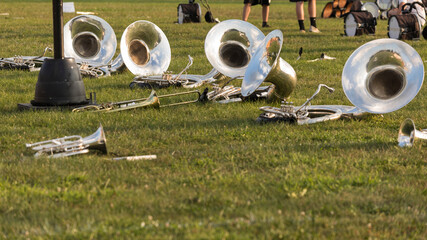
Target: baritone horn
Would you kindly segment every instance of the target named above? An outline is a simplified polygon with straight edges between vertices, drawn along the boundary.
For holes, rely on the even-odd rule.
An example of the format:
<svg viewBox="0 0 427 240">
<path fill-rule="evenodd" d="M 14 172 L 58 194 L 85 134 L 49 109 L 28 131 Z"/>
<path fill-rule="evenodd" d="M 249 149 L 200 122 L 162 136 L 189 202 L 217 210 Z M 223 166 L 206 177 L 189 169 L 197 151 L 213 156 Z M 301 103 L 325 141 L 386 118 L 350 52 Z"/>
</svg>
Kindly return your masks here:
<svg viewBox="0 0 427 240">
<path fill-rule="evenodd" d="M 65 57 L 71 57 L 75 59 L 77 63 L 83 63 L 88 64 L 91 66 L 103 66 L 109 64 L 115 53 L 117 46 L 116 36 L 112 27 L 103 19 L 99 17 L 91 15 L 82 15 L 73 18 L 64 25 L 64 53 Z"/>
<path fill-rule="evenodd" d="M 399 147 L 412 147 L 416 138 L 423 139 L 427 140 L 427 129 L 424 129 L 420 131 L 415 128 L 415 125 L 412 119 L 408 118 L 401 123 L 401 124 L 398 135 L 398 143 Z"/>
<path fill-rule="evenodd" d="M 80 154 L 88 153 L 90 149 L 97 150 L 101 151 L 102 153 L 107 154 L 106 140 L 105 133 L 101 124 L 100 125 L 96 132 L 91 135 L 84 138 L 78 135 L 66 136 L 62 138 L 58 138 L 54 139 L 30 144 L 26 144 L 26 148 L 31 148 L 36 152 L 34 156 L 38 157 L 46 155 L 52 158 L 65 157 Z"/>
<path fill-rule="evenodd" d="M 273 100 L 283 100 L 287 99 L 295 88 L 297 80 L 296 73 L 292 66 L 280 57 L 283 41 L 283 33 L 279 30 L 274 30 L 267 35 L 254 54 L 244 75 L 244 78 L 242 84 L 242 94 L 245 98 L 250 95 L 264 82 L 269 82 L 274 84 L 274 88 L 270 90 L 268 99 Z"/>
<path fill-rule="evenodd" d="M 139 20 L 129 25 L 125 30 L 121 38 L 120 47 L 122 58 L 126 66 L 135 75 L 146 76 L 150 75 L 161 74 L 168 69 L 171 59 L 171 51 L 169 42 L 165 34 L 158 26 L 151 22 L 143 20 Z"/>
<path fill-rule="evenodd" d="M 364 111 L 379 114 L 391 112 L 400 109 L 410 102 L 416 95 L 419 91 L 422 85 L 424 77 L 424 69 L 423 62 L 419 54 L 408 44 L 402 41 L 391 39 L 377 39 L 369 42 L 361 46 L 353 52 L 345 64 L 342 75 L 342 83 L 343 89 L 347 97 L 355 106 Z"/>
<path fill-rule="evenodd" d="M 245 21 L 232 19 L 220 22 L 210 29 L 206 37 L 204 47 L 207 58 L 213 67 L 221 73 L 228 77 L 235 78 L 233 77 L 243 76 L 257 47 L 262 41 L 264 38 L 263 32 L 253 25 Z"/>
</svg>

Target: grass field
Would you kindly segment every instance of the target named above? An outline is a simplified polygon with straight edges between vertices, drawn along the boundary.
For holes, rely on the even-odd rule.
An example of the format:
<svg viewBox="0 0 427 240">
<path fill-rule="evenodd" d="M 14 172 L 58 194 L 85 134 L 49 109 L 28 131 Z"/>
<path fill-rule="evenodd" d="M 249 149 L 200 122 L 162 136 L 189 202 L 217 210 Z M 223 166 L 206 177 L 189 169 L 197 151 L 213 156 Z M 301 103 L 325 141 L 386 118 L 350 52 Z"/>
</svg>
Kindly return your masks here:
<svg viewBox="0 0 427 240">
<path fill-rule="evenodd" d="M 419 139 L 412 148 L 401 149 L 397 145 L 397 134 L 401 122 L 410 116 L 418 128 L 427 128 L 427 91 L 424 86 L 413 101 L 398 111 L 382 115 L 374 115 L 362 120 L 342 120 L 302 126 L 281 123 L 259 124 L 254 120 L 260 115 L 259 107 L 272 104 L 263 101 L 223 105 L 208 103 L 161 109 L 142 109 L 111 114 L 82 113 L 78 114 L 67 111 L 18 111 L 17 103 L 29 103 L 33 99 L 38 72 L 0 71 L 0 239 L 284 239 L 425 239 L 427 235 L 427 165 L 427 142 Z M 343 37 L 343 19 L 317 19 L 321 34 L 299 34 L 294 4 L 287 1 L 272 1 L 269 29 L 261 29 L 266 34 L 275 29 L 282 30 L 285 39 L 281 56 L 292 65 L 298 76 L 297 86 L 290 99 L 296 104 L 303 104 L 321 82 L 337 89 L 332 95 L 322 91 L 312 104 L 351 104 L 342 90 L 341 73 L 346 60 L 357 47 L 372 40 L 387 37 L 387 21 L 378 20 L 376 36 Z M 212 69 L 204 53 L 205 36 L 213 25 L 208 23 L 175 25 L 178 1 L 95 1 L 75 1 L 76 11 L 93 11 L 112 25 L 119 41 L 125 27 L 137 20 L 148 20 L 158 25 L 168 37 L 173 52 L 169 71 L 178 72 L 187 64 L 187 55 L 191 55 L 195 62 L 188 72 L 192 74 L 205 74 Z M 10 16 L 0 16 L 0 57 L 37 55 L 47 46 L 53 47 L 51 1 L 21 1 L 1 0 L 0 13 L 8 12 Z M 25 148 L 25 144 L 70 135 L 88 136 L 96 130 L 100 123 L 105 127 L 109 155 L 92 153 L 63 159 L 33 158 L 33 152 Z M 87 94 L 95 90 L 99 102 L 119 101 L 149 96 L 149 90 L 128 89 L 133 75 L 127 71 L 122 74 L 100 79 L 84 79 Z M 240 19 L 243 5 L 240 0 L 228 1 L 210 0 L 213 15 L 221 20 Z M 159 159 L 152 161 L 110 161 L 113 156 L 156 154 Z M 427 55 L 427 40 L 406 41 L 416 49 L 424 60 Z M 252 7 L 250 22 L 261 28 L 261 7 Z M 333 61 L 306 62 L 319 57 L 322 52 L 337 58 Z M 160 95 L 187 90 L 177 88 L 157 90 Z M 299 47 L 304 47 L 303 59 L 296 61 Z M 318 1 L 318 16 L 327 1 Z M 64 23 L 76 15 L 64 13 Z"/>
</svg>

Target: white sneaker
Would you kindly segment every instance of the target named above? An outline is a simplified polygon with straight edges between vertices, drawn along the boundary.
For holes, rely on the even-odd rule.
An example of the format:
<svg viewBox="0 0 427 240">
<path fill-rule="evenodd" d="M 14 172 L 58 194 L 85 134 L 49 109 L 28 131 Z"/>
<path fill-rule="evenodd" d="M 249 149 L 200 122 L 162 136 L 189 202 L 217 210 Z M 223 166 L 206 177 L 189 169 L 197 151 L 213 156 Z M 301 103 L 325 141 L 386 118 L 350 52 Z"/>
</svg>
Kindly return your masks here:
<svg viewBox="0 0 427 240">
<path fill-rule="evenodd" d="M 313 26 L 310 26 L 309 31 L 310 32 L 316 33 L 320 33 L 320 30 L 317 28 Z"/>
</svg>

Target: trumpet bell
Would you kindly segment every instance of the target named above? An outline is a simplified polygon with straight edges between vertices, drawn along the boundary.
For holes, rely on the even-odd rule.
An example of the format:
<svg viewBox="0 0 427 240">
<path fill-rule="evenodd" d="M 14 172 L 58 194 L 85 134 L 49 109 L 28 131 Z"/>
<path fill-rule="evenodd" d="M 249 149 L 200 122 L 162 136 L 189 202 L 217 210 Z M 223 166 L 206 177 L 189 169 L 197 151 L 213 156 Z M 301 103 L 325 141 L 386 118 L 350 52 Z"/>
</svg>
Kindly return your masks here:
<svg viewBox="0 0 427 240">
<path fill-rule="evenodd" d="M 151 22 L 143 20 L 139 20 L 129 25 L 125 30 L 121 39 L 120 45 L 121 53 L 124 62 L 128 69 L 135 75 L 140 75 L 145 76 L 150 75 L 161 74 L 168 69 L 171 59 L 171 51 L 169 42 L 165 34 L 158 26 Z"/>
<path fill-rule="evenodd" d="M 83 139 L 83 143 L 88 146 L 88 149 L 92 149 L 101 151 L 102 153 L 107 154 L 106 138 L 105 133 L 101 124 L 100 125 L 96 132 L 91 135 L 84 138 Z"/>
<path fill-rule="evenodd" d="M 280 54 L 283 42 L 283 33 L 279 30 L 274 30 L 267 35 L 254 54 L 245 73 L 242 85 L 242 95 L 246 97 L 252 94 L 264 81 L 272 83 L 276 86 L 275 87 L 273 92 L 275 97 L 281 100 L 287 99 L 296 86 L 297 77 L 295 72 L 291 65 L 284 60 L 280 58 Z"/>
<path fill-rule="evenodd" d="M 114 56 L 117 46 L 116 36 L 111 26 L 104 20 L 96 16 L 88 15 L 82 15 L 73 18 L 64 25 L 64 56 L 69 57 L 76 58 L 76 62 L 84 62 L 94 66 L 99 66 L 108 64 Z"/>
<path fill-rule="evenodd" d="M 342 75 L 342 83 L 343 89 L 348 99 L 357 107 L 365 111 L 372 113 L 388 113 L 400 109 L 411 101 L 416 95 L 421 88 L 424 77 L 424 69 L 423 62 L 420 56 L 411 46 L 404 42 L 393 39 L 377 39 L 363 45 L 354 51 L 345 64 Z"/>
<path fill-rule="evenodd" d="M 409 118 L 406 118 L 401 124 L 398 135 L 398 146 L 401 147 L 412 147 L 416 138 L 421 139 L 427 140 L 427 129 L 419 130 L 416 129 L 413 120 Z"/>
<path fill-rule="evenodd" d="M 255 51 L 257 46 L 261 43 L 264 38 L 263 32 L 253 25 L 245 21 L 239 20 L 226 20 L 215 25 L 208 33 L 205 39 L 205 53 L 211 65 L 221 73 L 232 78 L 244 75 L 252 56 Z"/>
</svg>

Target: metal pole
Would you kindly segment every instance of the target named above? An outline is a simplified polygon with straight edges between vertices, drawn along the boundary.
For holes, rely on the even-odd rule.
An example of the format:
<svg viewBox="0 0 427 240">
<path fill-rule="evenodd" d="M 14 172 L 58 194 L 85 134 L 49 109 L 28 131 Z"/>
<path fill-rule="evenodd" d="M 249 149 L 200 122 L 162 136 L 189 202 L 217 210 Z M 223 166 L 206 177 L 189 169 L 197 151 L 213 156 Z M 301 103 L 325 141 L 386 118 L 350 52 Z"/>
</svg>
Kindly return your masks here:
<svg viewBox="0 0 427 240">
<path fill-rule="evenodd" d="M 54 48 L 54 59 L 63 59 L 64 57 L 63 42 L 63 1 L 61 0 L 52 0 L 53 8 L 53 26 Z"/>
</svg>

